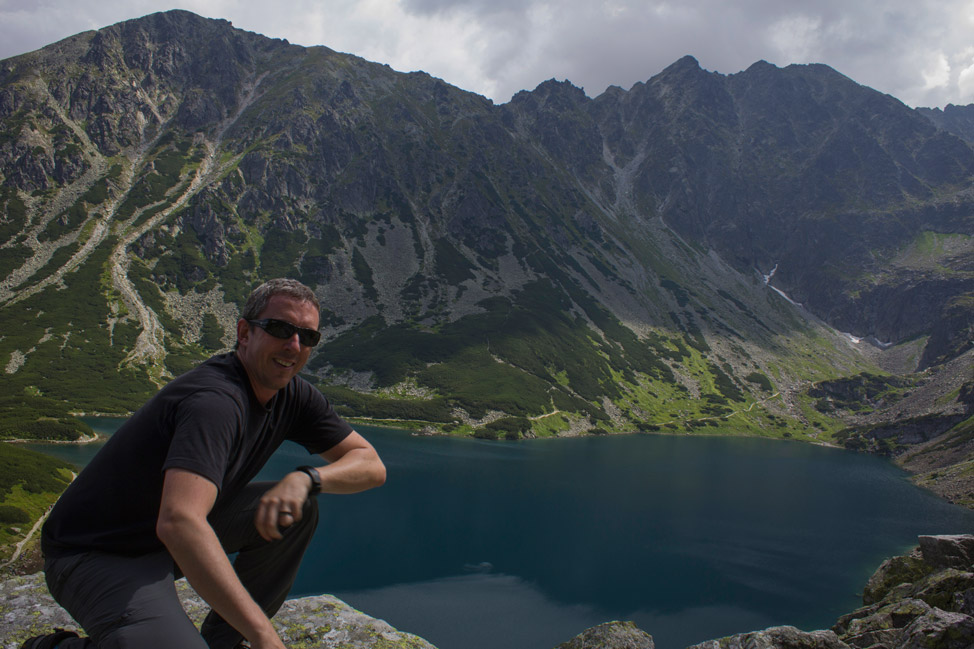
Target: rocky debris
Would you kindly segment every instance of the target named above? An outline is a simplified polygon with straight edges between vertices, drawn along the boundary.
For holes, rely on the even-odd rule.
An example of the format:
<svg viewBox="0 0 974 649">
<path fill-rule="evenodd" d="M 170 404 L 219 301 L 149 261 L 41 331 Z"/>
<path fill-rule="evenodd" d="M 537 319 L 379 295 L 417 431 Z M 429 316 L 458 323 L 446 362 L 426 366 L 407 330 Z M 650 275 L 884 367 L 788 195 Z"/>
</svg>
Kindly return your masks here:
<svg viewBox="0 0 974 649">
<path fill-rule="evenodd" d="M 287 601 L 273 620 L 285 645 L 293 649 L 329 649 L 337 647 L 345 649 L 436 649 L 433 645 L 414 635 L 398 631 L 385 622 L 365 615 L 333 596 L 323 595 Z M 77 631 L 78 627 L 66 612 L 55 603 L 48 592 L 41 572 L 31 575 L 9 579 L 0 584 L 0 649 L 18 649 L 24 640 L 32 636 L 49 633 L 54 626 Z M 198 624 L 209 609 L 183 579 L 177 582 L 177 589 L 188 615 Z"/>
</svg>

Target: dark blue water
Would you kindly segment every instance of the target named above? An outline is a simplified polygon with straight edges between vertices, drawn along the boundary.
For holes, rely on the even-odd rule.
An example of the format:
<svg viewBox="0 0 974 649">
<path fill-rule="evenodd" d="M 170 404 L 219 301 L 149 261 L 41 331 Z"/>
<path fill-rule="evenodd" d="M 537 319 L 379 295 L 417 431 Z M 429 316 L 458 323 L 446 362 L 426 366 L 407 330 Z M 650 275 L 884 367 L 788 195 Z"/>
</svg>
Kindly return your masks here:
<svg viewBox="0 0 974 649">
<path fill-rule="evenodd" d="M 632 436 L 503 442 L 411 436 L 403 432 L 360 427 L 386 461 L 389 477 L 383 488 L 354 496 L 321 496 L 321 523 L 292 595 L 332 593 L 359 609 L 427 639 L 441 649 L 546 649 L 568 640 L 586 628 L 613 619 L 631 619 L 655 638 L 658 649 L 677 649 L 708 639 L 785 623 L 809 630 L 831 626 L 838 616 L 857 607 L 862 586 L 883 559 L 915 546 L 917 534 L 974 532 L 974 512 L 952 506 L 909 483 L 904 472 L 881 458 L 805 444 L 741 438 Z M 301 447 L 287 446 L 269 463 L 261 477 L 273 479 L 309 459 Z M 82 464 L 91 447 L 46 446 L 47 450 Z"/>
</svg>

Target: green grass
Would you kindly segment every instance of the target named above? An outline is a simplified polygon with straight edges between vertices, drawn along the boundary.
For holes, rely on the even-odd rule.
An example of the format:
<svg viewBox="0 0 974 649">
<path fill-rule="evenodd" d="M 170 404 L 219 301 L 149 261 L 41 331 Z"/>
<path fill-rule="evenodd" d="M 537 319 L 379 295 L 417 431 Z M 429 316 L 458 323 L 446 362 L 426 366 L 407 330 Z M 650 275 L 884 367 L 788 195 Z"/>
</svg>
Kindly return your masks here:
<svg viewBox="0 0 974 649">
<path fill-rule="evenodd" d="M 12 555 L 13 544 L 23 539 L 32 526 L 57 499 L 71 479 L 72 466 L 44 454 L 20 448 L 12 444 L 0 443 L 0 556 L 5 559 Z"/>
<path fill-rule="evenodd" d="M 2 211 L 4 218 L 0 220 L 0 242 L 6 242 L 18 234 L 23 228 L 26 223 L 26 206 L 15 190 L 9 187 L 5 186 L 0 189 L 0 204 L 2 204 Z"/>
<path fill-rule="evenodd" d="M 62 287 L 53 285 L 16 304 L 0 309 L 0 328 L 5 332 L 0 344 L 0 358 L 9 358 L 15 350 L 25 354 L 26 360 L 16 373 L 4 376 L 8 394 L 17 394 L 30 385 L 38 386 L 51 399 L 72 404 L 75 409 L 126 412 L 156 390 L 141 371 L 119 368 L 129 350 L 114 345 L 107 323 L 110 314 L 106 300 L 97 290 L 114 242 L 110 239 L 104 242 L 75 271 L 65 274 Z"/>
<path fill-rule="evenodd" d="M 32 255 L 32 250 L 25 245 L 17 245 L 17 246 L 5 248 L 0 256 L 0 277 L 5 277 L 23 265 Z"/>
<path fill-rule="evenodd" d="M 2 443 L 0 447 L 0 496 L 5 504 L 17 504 L 9 501 L 17 487 L 30 494 L 60 493 L 68 483 L 60 469 L 71 468 L 69 464 L 44 454 L 21 448 L 9 443 Z"/>
<path fill-rule="evenodd" d="M 435 364 L 419 372 L 417 376 L 420 383 L 450 396 L 450 400 L 477 418 L 483 417 L 491 410 L 498 410 L 510 414 L 524 416 L 542 413 L 550 409 L 551 400 L 548 394 L 548 383 L 531 374 L 512 366 L 493 359 L 485 346 L 468 348 L 450 358 L 447 362 Z"/>
<path fill-rule="evenodd" d="M 45 397 L 30 390 L 24 390 L 17 394 L 6 394 L 0 397 L 0 439 L 26 439 L 71 441 L 94 435 L 90 426 L 72 416 L 71 408 L 66 402 Z"/>
<path fill-rule="evenodd" d="M 770 413 L 757 399 L 773 395 L 774 384 L 764 373 L 753 371 L 741 379 L 727 362 L 711 360 L 709 347 L 693 343 L 702 333 L 688 330 L 678 335 L 657 331 L 641 339 L 592 302 L 582 304 L 609 341 L 583 320 L 569 317 L 569 301 L 552 283 L 545 281 L 529 285 L 512 299 L 492 298 L 480 303 L 486 311 L 430 330 L 401 325 L 389 327 L 377 316 L 325 345 L 310 365 L 313 370 L 327 362 L 339 370 L 372 371 L 376 386 L 392 386 L 411 381 L 439 396 L 427 399 L 405 399 L 389 410 L 386 397 L 360 396 L 346 388 L 330 392 L 340 401 L 344 395 L 343 413 L 353 416 L 433 421 L 441 431 L 501 438 L 529 435 L 554 436 L 584 420 L 604 432 L 626 432 L 664 429 L 714 434 L 718 428 L 747 434 L 825 441 L 833 434 L 825 416 L 812 410 L 811 427 L 798 420 Z M 450 418 L 417 414 L 423 402 L 464 409 L 475 419 L 495 410 L 517 419 L 517 427 L 508 421 L 503 429 L 439 423 Z M 612 421 L 601 405 L 607 395 L 619 410 L 622 420 Z M 396 414 L 408 405 L 409 413 Z M 695 386 L 692 392 L 683 383 Z"/>
<path fill-rule="evenodd" d="M 428 423 L 449 423 L 454 421 L 451 405 L 446 398 L 440 397 L 423 399 L 413 398 L 397 398 L 376 394 L 365 394 L 340 386 L 320 385 L 319 389 L 325 394 L 339 413 L 351 417 L 367 419 L 413 421 Z"/>
</svg>

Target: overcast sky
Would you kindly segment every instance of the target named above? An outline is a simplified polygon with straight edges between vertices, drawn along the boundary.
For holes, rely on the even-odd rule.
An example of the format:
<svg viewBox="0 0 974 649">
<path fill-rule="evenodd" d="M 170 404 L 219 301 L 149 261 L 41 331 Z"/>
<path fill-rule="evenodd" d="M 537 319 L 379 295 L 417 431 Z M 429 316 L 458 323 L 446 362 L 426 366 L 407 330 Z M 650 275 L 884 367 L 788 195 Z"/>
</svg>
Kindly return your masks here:
<svg viewBox="0 0 974 649">
<path fill-rule="evenodd" d="M 974 104 L 974 0 L 293 0 L 37 0 L 0 0 L 0 59 L 34 50 L 73 34 L 163 10 L 182 8 L 207 17 L 229 19 L 236 27 L 307 46 L 322 45 L 391 66 L 400 71 L 423 70 L 454 85 L 504 103 L 519 89 L 532 89 L 546 79 L 569 80 L 594 98 L 612 84 L 626 88 L 648 79 L 687 53 L 697 58 L 704 69 L 732 75 L 763 59 L 781 67 L 793 63 L 825 63 L 858 82 L 892 95 L 913 107 Z"/>
</svg>

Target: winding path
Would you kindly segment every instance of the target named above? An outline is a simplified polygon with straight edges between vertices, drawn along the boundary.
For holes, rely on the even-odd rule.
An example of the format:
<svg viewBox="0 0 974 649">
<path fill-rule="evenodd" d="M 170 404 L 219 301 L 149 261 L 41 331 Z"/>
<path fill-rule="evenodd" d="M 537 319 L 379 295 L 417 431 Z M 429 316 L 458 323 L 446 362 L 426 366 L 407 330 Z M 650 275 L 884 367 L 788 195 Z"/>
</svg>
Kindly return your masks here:
<svg viewBox="0 0 974 649">
<path fill-rule="evenodd" d="M 15 563 L 19 558 L 22 553 L 24 548 L 46 519 L 50 512 L 51 508 L 48 509 L 35 523 L 31 529 L 22 540 L 15 544 L 15 549 L 14 553 L 10 559 L 0 565 L 0 570 L 4 569 Z"/>
</svg>

